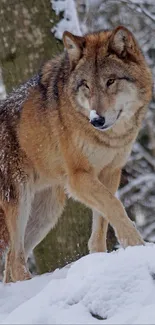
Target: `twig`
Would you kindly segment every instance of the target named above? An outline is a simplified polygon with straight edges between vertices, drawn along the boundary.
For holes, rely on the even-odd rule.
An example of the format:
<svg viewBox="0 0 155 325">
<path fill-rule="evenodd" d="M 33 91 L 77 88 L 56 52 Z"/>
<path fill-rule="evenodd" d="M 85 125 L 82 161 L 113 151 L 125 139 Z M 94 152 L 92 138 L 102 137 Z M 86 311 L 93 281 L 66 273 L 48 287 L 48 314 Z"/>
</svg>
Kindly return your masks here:
<svg viewBox="0 0 155 325">
<path fill-rule="evenodd" d="M 121 198 L 129 192 L 135 187 L 138 187 L 143 184 L 141 183 L 147 182 L 151 182 L 149 181 L 155 182 L 155 174 L 151 173 L 147 175 L 142 176 L 144 175 L 138 177 L 138 178 L 134 180 L 122 188 L 118 190 L 118 194 L 117 192 L 119 198 Z"/>
<path fill-rule="evenodd" d="M 155 158 L 152 157 L 144 148 L 140 143 L 136 143 L 136 148 L 138 148 L 138 149 L 142 155 L 145 160 L 147 160 L 149 163 L 149 165 L 150 163 L 155 170 Z"/>
<path fill-rule="evenodd" d="M 154 22 L 155 22 L 155 15 L 151 14 L 144 6 L 145 5 L 141 4 L 139 6 L 141 10 L 141 12 L 142 12 Z"/>
</svg>

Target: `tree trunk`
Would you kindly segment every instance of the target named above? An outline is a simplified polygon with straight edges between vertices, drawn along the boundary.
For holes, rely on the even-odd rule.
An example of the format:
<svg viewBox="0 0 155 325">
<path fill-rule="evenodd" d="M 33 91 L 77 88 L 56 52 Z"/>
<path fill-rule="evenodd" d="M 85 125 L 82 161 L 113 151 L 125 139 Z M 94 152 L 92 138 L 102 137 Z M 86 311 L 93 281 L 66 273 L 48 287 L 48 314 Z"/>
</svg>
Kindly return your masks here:
<svg viewBox="0 0 155 325">
<path fill-rule="evenodd" d="M 62 46 L 61 42 L 55 39 L 51 32 L 52 25 L 51 20 L 55 23 L 58 21 L 58 17 L 56 17 L 51 7 L 50 0 L 13 0 L 0 0 L 0 61 L 3 71 L 4 82 L 9 92 L 14 87 L 26 80 L 35 73 L 44 61 L 50 58 L 61 50 Z"/>
<path fill-rule="evenodd" d="M 35 256 L 38 269 L 38 272 L 41 273 L 54 270 L 55 268 L 64 266 L 64 265 L 73 261 L 88 253 L 87 244 L 90 235 L 91 221 L 91 211 L 79 203 L 69 199 L 66 207 L 64 212 L 57 225 L 42 242 L 35 249 Z"/>
</svg>

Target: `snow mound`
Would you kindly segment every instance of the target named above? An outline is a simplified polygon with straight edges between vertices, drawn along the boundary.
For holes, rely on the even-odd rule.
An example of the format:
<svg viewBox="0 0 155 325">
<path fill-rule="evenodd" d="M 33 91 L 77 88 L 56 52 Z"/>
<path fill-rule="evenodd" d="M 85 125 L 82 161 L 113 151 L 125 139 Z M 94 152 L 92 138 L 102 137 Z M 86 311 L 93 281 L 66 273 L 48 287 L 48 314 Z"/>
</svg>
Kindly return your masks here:
<svg viewBox="0 0 155 325">
<path fill-rule="evenodd" d="M 144 247 L 130 247 L 125 250 L 121 249 L 115 252 L 109 253 L 98 253 L 86 256 L 71 265 L 55 272 L 36 277 L 29 281 L 21 282 L 14 284 L 0 285 L 0 323 L 3 324 L 155 324 L 155 245 L 150 244 Z"/>
</svg>

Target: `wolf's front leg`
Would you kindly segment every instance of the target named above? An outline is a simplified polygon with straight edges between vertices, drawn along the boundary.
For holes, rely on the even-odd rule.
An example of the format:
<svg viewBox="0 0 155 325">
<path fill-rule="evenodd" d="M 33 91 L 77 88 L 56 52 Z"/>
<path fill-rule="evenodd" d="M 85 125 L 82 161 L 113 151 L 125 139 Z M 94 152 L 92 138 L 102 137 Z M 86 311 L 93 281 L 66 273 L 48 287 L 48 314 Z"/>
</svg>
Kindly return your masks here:
<svg viewBox="0 0 155 325">
<path fill-rule="evenodd" d="M 10 200 L 10 202 L 6 202 L 3 204 L 4 210 L 6 217 L 6 222 L 9 234 L 10 240 L 10 246 L 6 258 L 4 277 L 4 282 L 8 282 L 13 281 L 13 282 L 25 280 L 31 278 L 30 272 L 28 270 L 26 264 L 24 246 L 24 241 L 25 231 L 30 212 L 32 196 L 28 186 L 26 184 L 21 186 L 19 193 L 19 198 L 15 200 Z"/>
<path fill-rule="evenodd" d="M 90 253 L 101 252 L 106 252 L 107 250 L 107 246 L 106 242 L 107 238 L 108 222 L 98 211 L 93 210 L 92 223 L 92 232 L 90 238 L 88 242 L 88 248 Z"/>
<path fill-rule="evenodd" d="M 106 242 L 107 238 L 108 222 L 105 218 L 105 216 L 101 216 L 99 212 L 94 210 L 93 212 L 92 225 L 92 231 L 91 236 L 88 243 L 88 246 L 90 253 L 99 252 L 106 252 L 107 250 L 107 244 Z M 112 170 L 112 169 L 107 167 L 102 170 L 99 175 L 99 179 L 104 186 L 113 194 L 115 194 L 119 186 L 121 174 L 121 170 L 120 169 L 116 169 Z"/>
<path fill-rule="evenodd" d="M 134 226 L 132 222 L 128 217 L 122 204 L 101 182 L 90 173 L 84 172 L 80 170 L 80 171 L 73 172 L 70 176 L 68 187 L 71 195 L 86 205 L 93 209 L 97 210 L 103 217 L 103 214 L 113 227 L 120 244 L 124 247 L 138 245 L 143 245 L 144 243 L 139 233 Z"/>
</svg>

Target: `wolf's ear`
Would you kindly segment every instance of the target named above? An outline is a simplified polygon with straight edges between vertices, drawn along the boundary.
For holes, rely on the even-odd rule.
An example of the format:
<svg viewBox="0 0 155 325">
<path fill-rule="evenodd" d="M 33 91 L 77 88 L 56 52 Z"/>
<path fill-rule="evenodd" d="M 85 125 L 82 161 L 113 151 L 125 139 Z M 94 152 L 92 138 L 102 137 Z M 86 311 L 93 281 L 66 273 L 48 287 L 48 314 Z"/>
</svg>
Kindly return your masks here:
<svg viewBox="0 0 155 325">
<path fill-rule="evenodd" d="M 84 46 L 85 42 L 85 38 L 84 37 L 76 36 L 67 31 L 65 31 L 63 35 L 63 41 L 64 45 L 67 50 L 69 57 L 69 58 L 71 65 L 72 66 L 76 64 L 82 55 L 82 53 Z"/>
<path fill-rule="evenodd" d="M 111 36 L 109 44 L 110 49 L 114 51 L 119 57 L 125 58 L 127 55 L 128 54 L 132 56 L 138 54 L 138 49 L 135 38 L 129 30 L 123 26 L 118 26 L 114 31 Z"/>
</svg>

